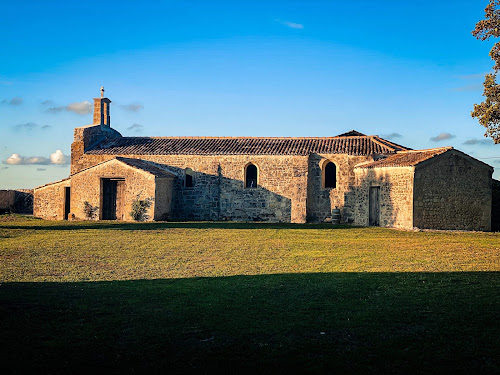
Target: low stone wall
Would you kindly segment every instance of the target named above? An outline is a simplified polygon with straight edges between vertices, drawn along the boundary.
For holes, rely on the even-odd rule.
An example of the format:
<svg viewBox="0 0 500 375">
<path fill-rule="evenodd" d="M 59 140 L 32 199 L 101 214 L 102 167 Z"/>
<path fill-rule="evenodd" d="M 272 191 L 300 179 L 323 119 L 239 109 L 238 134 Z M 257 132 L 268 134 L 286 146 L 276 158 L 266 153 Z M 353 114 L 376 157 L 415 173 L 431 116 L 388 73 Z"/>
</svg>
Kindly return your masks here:
<svg viewBox="0 0 500 375">
<path fill-rule="evenodd" d="M 0 190 L 0 210 L 7 212 L 13 211 L 14 207 L 15 199 L 15 191 L 13 190 Z"/>
<path fill-rule="evenodd" d="M 15 190 L 0 190 L 0 213 L 10 213 L 29 214 L 33 214 L 33 189 L 17 189 Z"/>
</svg>

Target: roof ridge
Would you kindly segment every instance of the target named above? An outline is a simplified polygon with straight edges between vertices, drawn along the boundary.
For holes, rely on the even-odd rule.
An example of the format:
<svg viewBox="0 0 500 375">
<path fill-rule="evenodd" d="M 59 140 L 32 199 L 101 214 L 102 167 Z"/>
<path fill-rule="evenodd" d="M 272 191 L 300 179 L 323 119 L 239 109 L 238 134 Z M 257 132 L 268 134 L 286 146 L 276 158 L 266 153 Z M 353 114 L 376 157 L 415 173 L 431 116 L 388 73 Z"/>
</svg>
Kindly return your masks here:
<svg viewBox="0 0 500 375">
<path fill-rule="evenodd" d="M 421 149 L 415 150 L 409 149 L 411 150 L 405 150 L 399 151 L 396 153 L 410 153 L 425 152 L 443 150 L 449 150 L 454 148 L 451 146 L 442 146 L 444 147 L 439 147 L 427 149 Z"/>
<path fill-rule="evenodd" d="M 259 154 L 266 155 L 306 155 L 310 153 L 322 153 L 359 155 L 382 154 L 392 154 L 400 150 L 407 150 L 402 146 L 396 146 L 376 136 L 328 137 L 207 137 L 123 137 L 106 140 L 84 153 L 93 154 L 110 154 L 126 156 L 151 155 L 163 155 L 185 154 L 196 155 L 255 155 Z"/>
<path fill-rule="evenodd" d="M 139 136 L 121 137 L 124 138 L 128 138 L 151 139 L 205 139 L 203 140 L 212 139 L 216 140 L 219 139 L 280 139 L 289 140 L 298 139 L 302 140 L 319 139 L 327 139 L 350 138 L 368 138 L 374 136 L 363 135 L 365 136 L 347 136 L 343 137 L 335 136 L 325 136 L 303 137 L 297 137 L 289 136 L 291 137 L 265 136 Z"/>
<path fill-rule="evenodd" d="M 391 143 L 376 135 L 372 135 L 374 136 L 368 136 L 376 143 L 377 143 L 382 146 L 394 150 L 392 151 L 397 152 L 397 149 L 391 145 L 389 144 L 390 145 L 386 144 L 389 143 Z M 386 143 L 384 142 L 388 142 Z M 406 148 L 405 146 L 404 148 Z"/>
<path fill-rule="evenodd" d="M 410 150 L 400 151 L 381 159 L 370 162 L 358 164 L 354 168 L 364 168 L 387 167 L 413 167 L 423 162 L 434 158 L 454 148 L 449 146 L 447 147 L 442 147 L 430 149 L 418 150 Z"/>
<path fill-rule="evenodd" d="M 388 143 L 389 144 L 398 147 L 396 148 L 400 148 L 408 150 L 412 150 L 412 149 L 402 145 L 386 139 L 381 137 L 378 135 L 375 136 L 380 140 L 384 140 L 383 141 Z"/>
</svg>

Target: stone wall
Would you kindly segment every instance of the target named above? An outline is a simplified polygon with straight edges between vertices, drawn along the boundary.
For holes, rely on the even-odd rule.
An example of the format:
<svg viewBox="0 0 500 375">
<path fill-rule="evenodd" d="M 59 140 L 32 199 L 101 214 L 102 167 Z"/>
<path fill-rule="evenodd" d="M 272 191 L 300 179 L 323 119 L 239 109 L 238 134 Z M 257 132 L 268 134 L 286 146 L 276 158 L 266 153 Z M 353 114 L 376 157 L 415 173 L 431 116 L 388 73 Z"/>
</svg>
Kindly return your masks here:
<svg viewBox="0 0 500 375">
<path fill-rule="evenodd" d="M 113 138 L 121 137 L 121 134 L 115 130 L 107 126 L 95 125 L 87 125 L 89 126 L 78 127 L 74 129 L 74 140 L 71 146 L 71 174 L 74 174 L 91 166 L 86 163 L 82 160 L 84 153 L 87 149 L 101 140 L 108 138 L 112 139 Z"/>
<path fill-rule="evenodd" d="M 307 221 L 316 222 L 322 222 L 326 218 L 330 218 L 332 209 L 338 208 L 341 209 L 341 218 L 342 222 L 352 222 L 354 219 L 354 213 L 355 197 L 353 188 L 355 181 L 354 166 L 360 163 L 374 160 L 369 156 L 355 156 L 344 154 L 310 154 L 308 167 L 309 171 L 307 189 Z M 336 165 L 337 179 L 337 188 L 324 188 L 323 177 L 323 171 L 324 167 L 329 160 Z"/>
<path fill-rule="evenodd" d="M 33 210 L 33 216 L 49 220 L 63 220 L 65 211 L 65 188 L 70 186 L 70 179 L 66 179 L 61 181 L 43 186 L 35 189 L 34 191 Z"/>
<path fill-rule="evenodd" d="M 471 230 L 491 230 L 492 182 L 491 176 L 492 168 L 476 160 L 457 150 L 451 150 L 439 156 L 417 165 L 415 172 L 414 217 L 414 226 L 419 228 L 440 229 Z"/>
<path fill-rule="evenodd" d="M 7 212 L 11 212 L 14 210 L 15 196 L 15 191 L 13 190 L 0 190 L 0 210 Z"/>
<path fill-rule="evenodd" d="M 413 179 L 414 171 L 413 167 L 387 167 L 383 168 L 371 168 L 367 169 L 359 168 L 355 168 L 355 195 L 354 224 L 364 226 L 369 226 L 369 188 L 378 186 L 380 189 L 380 226 L 409 229 L 413 228 Z"/>
<path fill-rule="evenodd" d="M 108 163 L 101 164 L 76 174 L 71 177 L 71 212 L 78 219 L 85 219 L 84 206 L 84 202 L 87 201 L 93 206 L 99 206 L 99 218 L 102 218 L 102 195 L 101 178 L 125 178 L 122 212 L 123 216 L 117 219 L 127 221 L 134 221 L 130 215 L 132 202 L 139 197 L 139 199 L 156 198 L 155 185 L 155 176 L 126 165 L 116 160 Z M 151 219 L 155 217 L 154 208 L 154 204 L 148 209 L 147 214 Z"/>
<path fill-rule="evenodd" d="M 281 156 L 277 155 L 263 156 L 234 155 L 210 156 L 182 155 L 118 155 L 123 157 L 136 158 L 151 161 L 162 165 L 177 176 L 174 187 L 171 218 L 179 220 L 260 220 L 290 222 L 305 222 L 306 216 L 308 156 Z M 244 188 L 245 168 L 250 161 L 258 167 L 259 179 L 257 188 Z M 85 155 L 79 161 L 79 168 L 86 168 L 101 162 L 112 159 L 115 155 Z M 194 172 L 194 186 L 190 188 L 184 187 L 185 168 L 191 168 Z"/>
<path fill-rule="evenodd" d="M 492 180 L 492 209 L 491 230 L 494 231 L 500 231 L 500 181 L 496 180 Z"/>
<path fill-rule="evenodd" d="M 33 214 L 33 189 L 13 189 L 11 190 L 0 190 L 0 212 L 5 213 Z"/>
<path fill-rule="evenodd" d="M 173 193 L 173 178 L 158 178 L 158 176 L 155 180 L 155 189 L 154 214 L 154 220 L 158 221 L 163 220 L 161 221 L 168 220 L 171 216 L 171 212 Z"/>
</svg>

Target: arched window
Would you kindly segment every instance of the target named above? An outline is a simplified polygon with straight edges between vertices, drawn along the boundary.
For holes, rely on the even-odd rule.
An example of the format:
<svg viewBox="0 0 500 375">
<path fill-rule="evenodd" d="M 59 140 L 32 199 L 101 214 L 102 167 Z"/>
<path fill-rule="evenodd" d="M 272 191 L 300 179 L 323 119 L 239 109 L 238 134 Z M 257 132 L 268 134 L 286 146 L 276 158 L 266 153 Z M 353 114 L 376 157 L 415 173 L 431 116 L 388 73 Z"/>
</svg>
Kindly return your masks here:
<svg viewBox="0 0 500 375">
<path fill-rule="evenodd" d="M 185 173 L 185 187 L 193 187 L 194 185 L 194 171 L 190 168 L 186 168 Z"/>
<path fill-rule="evenodd" d="M 245 187 L 248 188 L 255 188 L 257 187 L 258 179 L 258 170 L 256 166 L 251 163 L 246 166 L 245 173 Z"/>
<path fill-rule="evenodd" d="M 330 161 L 325 164 L 324 169 L 324 188 L 336 188 L 336 166 L 332 161 L 331 163 Z"/>
</svg>

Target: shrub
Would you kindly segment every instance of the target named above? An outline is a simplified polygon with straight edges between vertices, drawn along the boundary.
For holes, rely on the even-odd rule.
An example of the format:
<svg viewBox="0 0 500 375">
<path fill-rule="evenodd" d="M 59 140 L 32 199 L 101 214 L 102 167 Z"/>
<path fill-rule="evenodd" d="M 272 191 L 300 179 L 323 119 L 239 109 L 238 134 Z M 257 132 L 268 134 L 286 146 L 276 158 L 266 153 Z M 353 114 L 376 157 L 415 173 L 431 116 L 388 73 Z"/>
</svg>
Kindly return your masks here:
<svg viewBox="0 0 500 375">
<path fill-rule="evenodd" d="M 152 203 L 155 199 L 151 197 L 141 200 L 140 197 L 140 193 L 132 203 L 132 211 L 130 212 L 130 216 L 136 221 L 145 221 L 149 219 L 149 215 L 146 214 L 147 210 L 151 207 Z"/>
<path fill-rule="evenodd" d="M 83 210 L 87 219 L 88 220 L 92 220 L 96 218 L 99 208 L 100 207 L 96 206 L 91 205 L 88 201 L 85 201 L 84 204 L 84 208 Z"/>
</svg>

